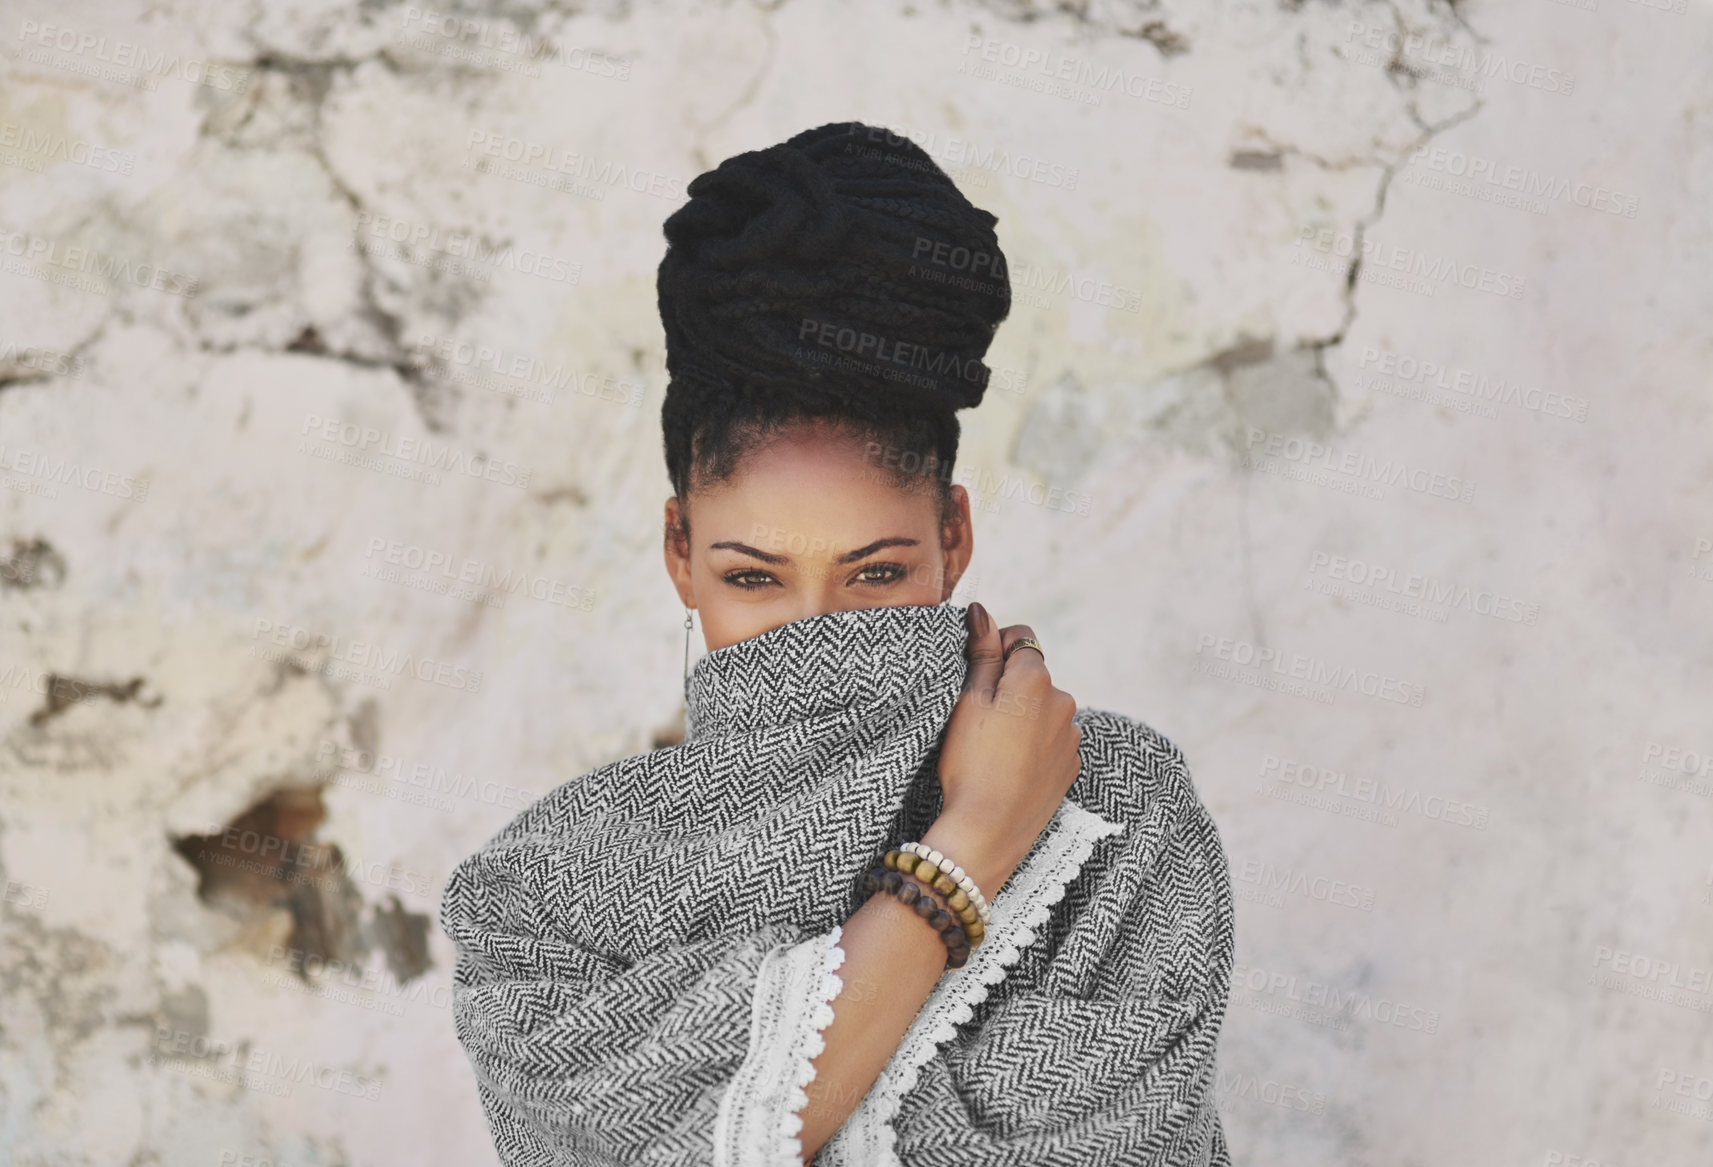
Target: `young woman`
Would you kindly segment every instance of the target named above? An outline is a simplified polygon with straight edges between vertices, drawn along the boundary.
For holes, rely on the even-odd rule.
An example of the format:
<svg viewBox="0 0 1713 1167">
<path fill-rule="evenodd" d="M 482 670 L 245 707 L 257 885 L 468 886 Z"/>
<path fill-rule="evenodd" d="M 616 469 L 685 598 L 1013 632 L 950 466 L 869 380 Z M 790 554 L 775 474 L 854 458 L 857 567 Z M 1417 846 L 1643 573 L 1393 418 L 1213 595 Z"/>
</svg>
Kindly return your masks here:
<svg viewBox="0 0 1713 1167">
<path fill-rule="evenodd" d="M 1140 721 L 1083 707 L 1055 685 L 1032 629 L 947 603 L 974 551 L 968 495 L 950 480 L 960 433 L 954 411 L 980 403 L 990 372 L 981 360 L 1011 301 L 993 216 L 972 206 L 914 143 L 863 123 L 836 123 L 730 159 L 689 185 L 690 200 L 668 220 L 658 299 L 667 339 L 665 566 L 687 610 L 699 611 L 708 653 L 686 680 L 686 742 L 602 767 L 546 795 L 452 873 L 440 918 L 459 950 L 454 1016 L 505 1164 L 1120 1164 L 1229 1162 L 1213 1096 L 1214 1053 L 1232 970 L 1231 897 L 1223 850 L 1176 747 Z"/>
</svg>

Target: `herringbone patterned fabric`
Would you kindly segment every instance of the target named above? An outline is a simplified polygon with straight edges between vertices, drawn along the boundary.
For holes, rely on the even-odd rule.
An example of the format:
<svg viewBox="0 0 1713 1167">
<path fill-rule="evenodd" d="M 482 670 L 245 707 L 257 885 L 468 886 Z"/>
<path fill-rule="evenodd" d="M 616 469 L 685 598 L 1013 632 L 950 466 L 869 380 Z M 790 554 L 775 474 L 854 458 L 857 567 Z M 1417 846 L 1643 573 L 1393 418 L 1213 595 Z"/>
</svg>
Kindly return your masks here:
<svg viewBox="0 0 1713 1167">
<path fill-rule="evenodd" d="M 884 851 L 924 832 L 938 814 L 937 749 L 966 675 L 964 608 L 941 605 L 862 609 L 802 619 L 702 657 L 687 683 L 688 735 L 684 744 L 604 765 L 544 796 L 455 869 L 445 891 L 440 923 L 456 945 L 454 1015 L 503 1164 L 713 1164 L 713 1115 L 747 1048 L 757 972 L 769 951 L 828 931 L 858 908 L 857 879 Z M 1082 770 L 1067 797 L 1125 829 L 1100 840 L 1017 963 L 919 1073 L 893 1121 L 898 1159 L 909 1165 L 1229 1164 L 1213 1096 L 1214 1058 L 1233 962 L 1233 912 L 1225 854 L 1175 745 L 1123 715 L 1082 708 Z"/>
</svg>

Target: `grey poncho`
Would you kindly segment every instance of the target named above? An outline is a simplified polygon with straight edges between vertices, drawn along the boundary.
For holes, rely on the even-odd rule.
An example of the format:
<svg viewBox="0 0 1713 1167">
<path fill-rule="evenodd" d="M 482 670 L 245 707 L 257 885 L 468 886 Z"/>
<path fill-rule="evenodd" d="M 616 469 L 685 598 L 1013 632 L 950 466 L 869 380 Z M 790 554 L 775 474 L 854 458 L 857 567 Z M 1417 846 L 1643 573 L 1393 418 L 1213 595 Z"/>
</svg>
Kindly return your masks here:
<svg viewBox="0 0 1713 1167">
<path fill-rule="evenodd" d="M 439 920 L 457 947 L 453 1014 L 502 1163 L 512 1165 L 712 1164 L 751 1167 L 800 1164 L 800 1112 L 838 991 L 841 923 L 861 905 L 858 879 L 889 848 L 922 836 L 939 812 L 938 749 L 968 669 L 962 605 L 854 609 L 799 620 L 704 655 L 688 680 L 685 743 L 616 761 L 560 786 L 527 809 L 451 873 Z M 1055 816 L 1003 888 L 983 889 L 993 910 L 988 935 L 962 968 L 946 971 L 874 1087 L 814 1160 L 815 1167 L 1051 1167 L 1230 1163 L 1214 1099 L 1215 1055 L 1233 964 L 1233 908 L 1226 857 L 1177 747 L 1146 725 L 1118 714 L 1079 707 L 1082 770 Z"/>
</svg>

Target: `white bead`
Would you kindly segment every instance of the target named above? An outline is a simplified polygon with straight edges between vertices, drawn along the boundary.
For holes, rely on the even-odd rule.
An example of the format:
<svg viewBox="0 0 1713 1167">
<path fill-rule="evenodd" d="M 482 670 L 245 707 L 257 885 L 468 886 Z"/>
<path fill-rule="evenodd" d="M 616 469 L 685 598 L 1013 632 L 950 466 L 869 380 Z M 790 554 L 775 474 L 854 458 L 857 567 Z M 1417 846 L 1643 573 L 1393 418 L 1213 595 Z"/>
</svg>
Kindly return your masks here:
<svg viewBox="0 0 1713 1167">
<path fill-rule="evenodd" d="M 948 873 L 954 881 L 960 883 L 966 876 L 960 865 L 955 865 Z"/>
<path fill-rule="evenodd" d="M 931 850 L 926 854 L 929 861 L 937 866 L 943 857 L 938 850 Z"/>
</svg>

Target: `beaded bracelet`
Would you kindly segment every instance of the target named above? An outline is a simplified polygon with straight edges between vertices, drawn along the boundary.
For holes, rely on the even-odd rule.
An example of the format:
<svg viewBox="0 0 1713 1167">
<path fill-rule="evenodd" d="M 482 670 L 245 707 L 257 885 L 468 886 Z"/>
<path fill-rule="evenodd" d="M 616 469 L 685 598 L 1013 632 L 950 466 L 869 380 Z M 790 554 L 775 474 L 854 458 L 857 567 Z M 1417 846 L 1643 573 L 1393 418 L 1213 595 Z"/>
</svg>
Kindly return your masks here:
<svg viewBox="0 0 1713 1167">
<path fill-rule="evenodd" d="M 984 925 L 989 922 L 989 908 L 985 899 L 971 877 L 948 857 L 936 850 L 931 849 L 919 842 L 907 842 L 902 845 L 901 850 L 927 860 L 950 878 L 957 888 L 962 891 L 975 906 Z"/>
<path fill-rule="evenodd" d="M 962 967 L 970 953 L 970 943 L 955 914 L 939 906 L 939 902 L 932 892 L 923 890 L 922 885 L 898 871 L 876 866 L 865 873 L 861 884 L 865 893 L 884 891 L 896 896 L 935 928 L 946 948 L 948 969 Z"/>
<path fill-rule="evenodd" d="M 987 923 L 982 919 L 976 906 L 948 874 L 934 867 L 918 856 L 896 849 L 886 853 L 882 862 L 886 868 L 900 871 L 927 888 L 946 898 L 947 908 L 957 915 L 973 948 L 978 946 L 985 934 Z"/>
</svg>

